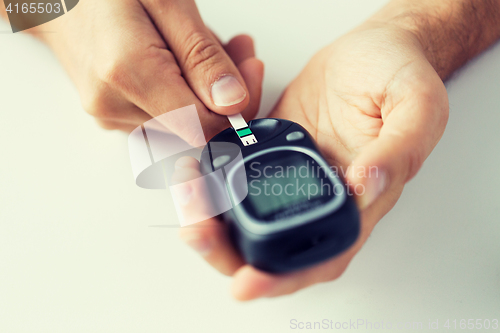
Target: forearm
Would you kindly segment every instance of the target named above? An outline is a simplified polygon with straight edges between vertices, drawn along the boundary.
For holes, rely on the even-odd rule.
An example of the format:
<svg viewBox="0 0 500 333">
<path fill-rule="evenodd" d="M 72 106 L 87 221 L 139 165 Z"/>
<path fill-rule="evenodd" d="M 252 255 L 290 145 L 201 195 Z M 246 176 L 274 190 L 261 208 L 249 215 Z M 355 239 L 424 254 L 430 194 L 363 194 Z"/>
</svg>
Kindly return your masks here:
<svg viewBox="0 0 500 333">
<path fill-rule="evenodd" d="M 373 21 L 387 22 L 412 31 L 417 37 L 422 45 L 427 58 L 443 80 L 450 76 L 454 71 L 462 66 L 468 61 L 483 51 L 500 38 L 500 0 L 422 0 L 418 1 L 412 0 L 393 0 L 372 18 Z"/>
</svg>

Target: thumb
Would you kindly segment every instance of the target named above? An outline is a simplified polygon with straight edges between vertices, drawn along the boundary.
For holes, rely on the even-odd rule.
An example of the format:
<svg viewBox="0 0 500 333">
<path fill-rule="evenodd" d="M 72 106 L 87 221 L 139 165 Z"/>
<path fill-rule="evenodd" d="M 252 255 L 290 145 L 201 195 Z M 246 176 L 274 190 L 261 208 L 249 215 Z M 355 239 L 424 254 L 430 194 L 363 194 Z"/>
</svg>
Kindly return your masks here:
<svg viewBox="0 0 500 333">
<path fill-rule="evenodd" d="M 242 112 L 247 106 L 250 100 L 248 89 L 242 76 L 234 63 L 221 45 L 205 27 L 201 27 L 201 31 L 193 31 L 191 45 L 188 43 L 183 43 L 178 50 L 173 49 L 184 77 L 197 96 L 210 110 L 223 115 L 233 114 Z"/>
<path fill-rule="evenodd" d="M 261 99 L 264 70 L 263 62 L 255 58 L 255 50 L 253 41 L 251 37 L 246 35 L 238 35 L 230 40 L 224 47 L 225 50 L 237 67 L 243 78 L 248 89 L 250 100 L 246 108 L 242 113 L 245 119 L 253 119 L 256 115 L 259 109 Z"/>
<path fill-rule="evenodd" d="M 154 1 L 147 0 L 146 6 L 156 25 L 166 41 L 169 48 L 174 54 L 183 76 L 193 91 L 208 109 L 223 115 L 228 115 L 242 112 L 249 103 L 249 93 L 244 81 L 237 68 L 220 43 L 202 21 L 194 0 Z"/>
</svg>

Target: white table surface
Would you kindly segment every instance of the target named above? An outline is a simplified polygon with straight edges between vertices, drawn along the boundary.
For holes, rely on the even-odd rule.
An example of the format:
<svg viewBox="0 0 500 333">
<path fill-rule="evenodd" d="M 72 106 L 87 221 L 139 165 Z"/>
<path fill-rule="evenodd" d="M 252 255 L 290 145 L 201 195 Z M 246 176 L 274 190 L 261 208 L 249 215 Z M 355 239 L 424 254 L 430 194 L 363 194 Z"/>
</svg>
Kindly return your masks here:
<svg viewBox="0 0 500 333">
<path fill-rule="evenodd" d="M 361 319 L 373 322 L 422 322 L 425 332 L 430 319 L 443 324 L 446 319 L 500 319 L 500 148 L 500 43 L 477 58 L 447 83 L 451 107 L 450 120 L 444 136 L 416 178 L 409 183 L 397 205 L 378 225 L 366 244 L 339 280 L 309 288 L 290 296 L 244 303 L 233 300 L 229 293 L 230 279 L 219 275 L 179 241 L 176 228 L 150 228 L 176 219 L 169 193 L 161 190 L 145 190 L 135 186 L 129 162 L 126 135 L 99 129 L 82 108 L 74 86 L 49 50 L 31 37 L 21 34 L 0 33 L 0 332 L 290 332 L 290 319 L 305 322 L 327 319 L 340 322 Z M 205 21 L 224 39 L 243 31 L 255 37 L 258 54 L 266 65 L 262 114 L 271 108 L 283 89 L 317 50 L 361 22 L 386 2 L 381 0 L 331 1 L 277 0 L 205 0 L 197 2 Z M 10 31 L 9 25 L 1 22 L 0 31 Z"/>
</svg>

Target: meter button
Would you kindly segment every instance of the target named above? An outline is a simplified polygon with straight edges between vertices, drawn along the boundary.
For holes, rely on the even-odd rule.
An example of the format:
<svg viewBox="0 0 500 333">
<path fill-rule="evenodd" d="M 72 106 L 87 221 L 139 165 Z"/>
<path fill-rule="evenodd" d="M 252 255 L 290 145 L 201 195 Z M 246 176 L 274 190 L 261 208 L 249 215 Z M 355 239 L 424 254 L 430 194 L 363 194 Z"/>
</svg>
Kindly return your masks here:
<svg viewBox="0 0 500 333">
<path fill-rule="evenodd" d="M 303 139 L 305 136 L 303 132 L 299 131 L 295 131 L 295 132 L 290 133 L 286 136 L 286 140 L 289 141 L 295 141 Z"/>
<path fill-rule="evenodd" d="M 230 159 L 231 159 L 229 155 L 223 155 L 216 157 L 213 161 L 213 165 L 214 169 L 217 169 L 221 167 L 226 164 L 226 163 L 230 161 Z"/>
</svg>

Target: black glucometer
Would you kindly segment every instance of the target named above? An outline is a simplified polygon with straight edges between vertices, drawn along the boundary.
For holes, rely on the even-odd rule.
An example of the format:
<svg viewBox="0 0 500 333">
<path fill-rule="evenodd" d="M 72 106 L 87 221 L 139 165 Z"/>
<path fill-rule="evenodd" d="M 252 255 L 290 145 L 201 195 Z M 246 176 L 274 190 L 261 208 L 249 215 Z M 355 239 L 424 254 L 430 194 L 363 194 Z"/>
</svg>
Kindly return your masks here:
<svg viewBox="0 0 500 333">
<path fill-rule="evenodd" d="M 343 181 L 321 155 L 309 133 L 301 126 L 291 121 L 267 118 L 250 121 L 247 128 L 240 130 L 228 128 L 211 139 L 205 147 L 201 157 L 201 171 L 206 177 L 211 200 L 228 228 L 234 245 L 249 264 L 268 272 L 287 272 L 316 264 L 339 254 L 351 246 L 358 237 L 360 227 L 358 210 Z"/>
</svg>

